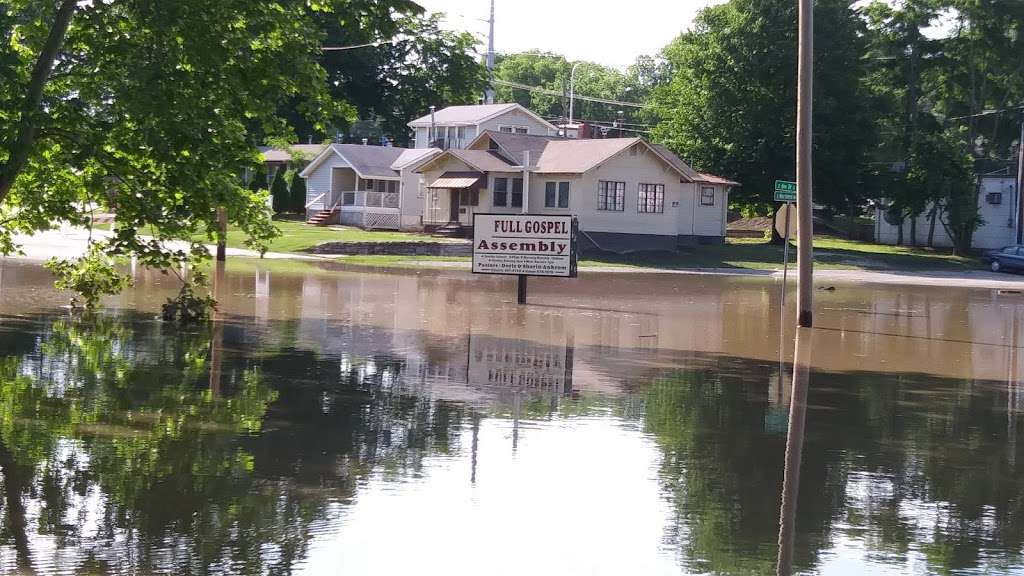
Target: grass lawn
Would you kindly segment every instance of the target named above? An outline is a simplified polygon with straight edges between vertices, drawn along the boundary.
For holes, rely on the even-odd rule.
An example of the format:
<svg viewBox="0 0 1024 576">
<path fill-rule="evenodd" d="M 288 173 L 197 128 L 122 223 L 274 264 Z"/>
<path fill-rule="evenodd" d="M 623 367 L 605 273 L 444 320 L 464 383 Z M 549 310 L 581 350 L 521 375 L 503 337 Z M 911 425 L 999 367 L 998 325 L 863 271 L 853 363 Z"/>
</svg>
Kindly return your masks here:
<svg viewBox="0 0 1024 576">
<path fill-rule="evenodd" d="M 275 220 L 274 224 L 281 231 L 281 235 L 270 242 L 269 252 L 297 252 L 326 242 L 411 242 L 436 241 L 439 239 L 423 234 L 383 231 L 368 231 L 353 227 L 341 226 L 314 226 L 301 221 L 291 220 Z M 245 235 L 229 227 L 228 236 L 228 247 L 244 248 Z M 195 236 L 196 240 L 207 241 L 204 235 Z"/>
<path fill-rule="evenodd" d="M 753 269 L 768 270 L 781 269 L 783 248 L 758 239 L 729 239 L 724 246 L 697 246 L 678 253 L 648 253 L 589 255 L 579 261 L 580 269 L 607 267 L 631 268 L 696 269 Z M 822 269 L 932 271 L 930 270 L 961 271 L 981 268 L 980 262 L 975 259 L 958 257 L 937 251 L 871 244 L 829 237 L 815 238 L 815 260 L 817 268 Z M 405 268 L 422 267 L 450 268 L 454 262 L 469 265 L 469 257 L 393 256 L 368 255 L 339 257 L 336 262 L 356 266 L 391 268 Z M 795 266 L 795 248 L 790 249 L 791 266 Z"/>
<path fill-rule="evenodd" d="M 978 260 L 926 249 L 881 245 L 822 236 L 814 239 L 814 258 L 816 266 L 825 269 L 907 270 L 963 270 L 981 268 Z M 783 247 L 773 245 L 761 239 L 737 239 L 729 238 L 724 246 L 697 246 L 688 248 L 678 253 L 643 253 L 619 255 L 612 254 L 588 257 L 585 263 L 589 265 L 604 264 L 674 269 L 707 268 L 775 269 L 782 267 Z M 791 265 L 796 259 L 795 247 L 790 248 Z"/>
</svg>

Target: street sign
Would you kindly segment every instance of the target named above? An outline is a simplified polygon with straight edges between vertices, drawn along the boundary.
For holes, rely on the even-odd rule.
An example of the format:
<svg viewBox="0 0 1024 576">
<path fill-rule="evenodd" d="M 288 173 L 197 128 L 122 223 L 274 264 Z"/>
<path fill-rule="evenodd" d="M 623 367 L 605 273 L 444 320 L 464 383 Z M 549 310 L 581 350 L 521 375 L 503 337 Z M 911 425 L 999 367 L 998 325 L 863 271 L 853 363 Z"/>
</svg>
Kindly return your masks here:
<svg viewBox="0 0 1024 576">
<path fill-rule="evenodd" d="M 572 216 L 559 216 L 528 214 L 512 214 L 474 213 L 472 272 L 480 274 L 501 274 L 525 276 L 542 276 L 575 277 L 577 269 L 576 244 L 576 222 Z"/>
<path fill-rule="evenodd" d="M 775 183 L 775 191 L 774 198 L 776 202 L 796 202 L 797 198 L 797 183 L 788 181 L 776 180 Z"/>
</svg>

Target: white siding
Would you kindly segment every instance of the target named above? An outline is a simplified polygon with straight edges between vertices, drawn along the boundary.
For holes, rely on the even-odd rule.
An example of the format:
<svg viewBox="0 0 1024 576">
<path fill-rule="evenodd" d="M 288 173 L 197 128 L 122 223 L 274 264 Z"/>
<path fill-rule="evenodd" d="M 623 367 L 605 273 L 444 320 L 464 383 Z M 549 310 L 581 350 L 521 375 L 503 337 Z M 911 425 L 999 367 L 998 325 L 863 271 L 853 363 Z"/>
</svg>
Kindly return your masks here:
<svg viewBox="0 0 1024 576">
<path fill-rule="evenodd" d="M 972 247 L 979 249 L 994 249 L 1015 243 L 1015 229 L 1013 223 L 1013 213 L 1015 202 L 1015 182 L 1013 178 L 982 178 L 978 199 L 978 206 L 984 224 L 973 234 Z M 883 244 L 896 245 L 900 227 L 887 223 L 882 211 L 876 209 L 876 241 Z M 918 245 L 926 245 L 930 223 L 927 210 L 917 220 L 916 233 Z M 953 243 L 941 222 L 937 220 L 934 239 L 934 245 L 938 247 L 951 247 Z M 911 245 L 910 233 L 911 225 L 909 219 L 903 222 L 904 244 Z M 1002 204 L 991 204 L 986 201 L 988 193 L 1002 193 Z"/>
<path fill-rule="evenodd" d="M 525 126 L 528 130 L 527 134 L 546 135 L 553 135 L 552 131 L 544 124 L 521 110 L 514 109 L 489 120 L 478 125 L 480 131 L 487 130 L 500 131 L 500 126 Z"/>
<path fill-rule="evenodd" d="M 349 165 L 336 154 L 331 152 L 329 157 L 316 167 L 314 171 L 307 176 L 306 181 L 307 191 L 306 202 L 307 204 L 312 201 L 321 194 L 326 194 L 325 197 L 309 208 L 310 211 L 320 210 L 326 207 L 324 203 L 329 201 L 329 197 L 331 194 L 331 172 L 334 167 L 346 167 Z"/>
<path fill-rule="evenodd" d="M 684 235 L 691 234 L 697 236 L 725 236 L 725 231 L 727 216 L 727 194 L 724 186 L 697 183 L 694 187 L 692 210 L 692 231 L 680 231 Z M 701 200 L 701 189 L 710 187 L 714 189 L 714 202 L 712 206 L 702 205 Z"/>
<path fill-rule="evenodd" d="M 570 212 L 578 216 L 581 228 L 586 231 L 599 232 L 645 234 L 672 236 L 688 232 L 680 232 L 681 222 L 685 221 L 689 229 L 691 206 L 683 200 L 689 199 L 683 190 L 690 184 L 680 184 L 680 175 L 640 145 L 634 155 L 628 150 L 612 158 L 585 174 L 575 178 L 534 174 L 531 179 L 531 211 L 558 213 L 558 210 L 544 209 L 544 182 L 570 179 Z M 598 184 L 601 180 L 625 183 L 624 211 L 605 211 L 597 209 L 598 195 Z M 664 213 L 638 213 L 639 187 L 640 183 L 664 185 Z"/>
<path fill-rule="evenodd" d="M 515 172 L 501 173 L 493 172 L 488 174 L 487 190 L 483 192 L 486 194 L 486 204 L 482 194 L 481 198 L 481 202 L 477 209 L 482 212 L 489 212 L 510 214 L 520 213 L 523 211 L 523 207 L 497 206 L 493 206 L 494 198 L 490 191 L 494 190 L 494 184 L 495 178 L 508 178 L 507 191 L 508 198 L 507 203 L 511 205 L 511 198 L 513 183 L 513 179 L 518 178 L 522 179 L 524 176 L 522 172 Z M 525 195 L 527 194 L 524 181 L 524 203 L 526 200 Z"/>
<path fill-rule="evenodd" d="M 414 148 L 420 149 L 424 148 L 428 148 L 428 136 L 429 128 L 423 127 L 415 128 L 415 137 Z"/>
<path fill-rule="evenodd" d="M 422 176 L 411 169 L 407 168 L 402 171 L 401 184 L 401 229 L 417 230 L 422 228 L 422 221 L 424 202 L 425 184 L 421 184 Z"/>
</svg>

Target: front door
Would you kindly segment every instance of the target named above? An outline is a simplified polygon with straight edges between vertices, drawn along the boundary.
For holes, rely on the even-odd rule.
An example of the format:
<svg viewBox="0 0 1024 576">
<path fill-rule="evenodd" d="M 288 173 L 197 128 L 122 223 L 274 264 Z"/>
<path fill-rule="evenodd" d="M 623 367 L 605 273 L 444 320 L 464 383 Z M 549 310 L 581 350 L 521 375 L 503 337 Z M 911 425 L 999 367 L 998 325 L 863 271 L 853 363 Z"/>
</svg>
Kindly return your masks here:
<svg viewBox="0 0 1024 576">
<path fill-rule="evenodd" d="M 459 221 L 460 198 L 461 190 L 455 189 L 449 189 L 450 203 L 450 216 L 449 223 L 458 223 Z"/>
</svg>

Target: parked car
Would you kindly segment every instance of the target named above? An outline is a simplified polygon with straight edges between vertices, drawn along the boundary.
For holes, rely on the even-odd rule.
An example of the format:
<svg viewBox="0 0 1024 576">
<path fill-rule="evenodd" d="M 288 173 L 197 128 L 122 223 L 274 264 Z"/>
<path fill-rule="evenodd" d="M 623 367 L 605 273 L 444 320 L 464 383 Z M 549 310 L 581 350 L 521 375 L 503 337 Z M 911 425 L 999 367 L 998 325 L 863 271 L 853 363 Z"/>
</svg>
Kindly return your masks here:
<svg viewBox="0 0 1024 576">
<path fill-rule="evenodd" d="M 1024 246 L 1020 245 L 1012 245 L 1001 249 L 988 251 L 984 253 L 983 260 L 990 265 L 992 272 L 1019 270 L 1024 270 Z"/>
</svg>

